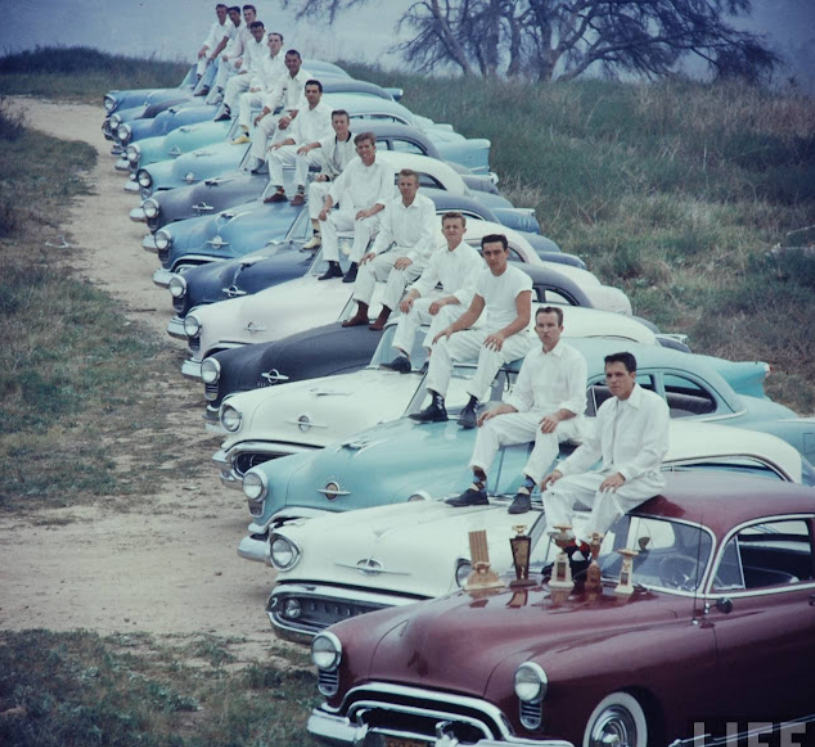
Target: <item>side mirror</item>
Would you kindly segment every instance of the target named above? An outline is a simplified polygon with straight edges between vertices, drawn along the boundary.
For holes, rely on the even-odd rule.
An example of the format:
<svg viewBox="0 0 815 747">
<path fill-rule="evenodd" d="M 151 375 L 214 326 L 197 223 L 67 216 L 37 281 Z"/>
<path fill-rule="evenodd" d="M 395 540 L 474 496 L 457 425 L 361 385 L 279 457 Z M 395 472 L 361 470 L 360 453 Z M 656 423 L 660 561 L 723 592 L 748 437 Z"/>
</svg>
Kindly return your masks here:
<svg viewBox="0 0 815 747">
<path fill-rule="evenodd" d="M 733 604 L 731 599 L 727 597 L 722 597 L 716 601 L 716 607 L 718 611 L 724 614 L 730 614 L 733 609 Z"/>
</svg>

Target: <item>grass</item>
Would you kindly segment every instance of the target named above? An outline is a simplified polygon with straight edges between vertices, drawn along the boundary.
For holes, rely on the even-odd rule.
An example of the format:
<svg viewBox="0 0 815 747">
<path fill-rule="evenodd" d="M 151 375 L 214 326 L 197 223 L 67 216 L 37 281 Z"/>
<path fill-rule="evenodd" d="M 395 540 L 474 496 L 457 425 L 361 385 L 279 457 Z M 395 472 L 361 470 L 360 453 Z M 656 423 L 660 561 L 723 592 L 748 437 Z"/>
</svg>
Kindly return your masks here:
<svg viewBox="0 0 815 747">
<path fill-rule="evenodd" d="M 209 637 L 160 641 L 146 634 L 102 636 L 86 631 L 63 633 L 36 630 L 0 633 L 0 743 L 9 747 L 62 747 L 66 745 L 115 745 L 119 747 L 203 747 L 216 744 L 226 747 L 297 747 L 314 744 L 303 728 L 309 712 L 319 702 L 314 675 L 303 654 L 293 653 L 234 666 L 240 641 Z M 205 661 L 189 659 L 191 647 L 222 651 L 219 657 Z"/>
<path fill-rule="evenodd" d="M 500 175 L 502 192 L 519 205 L 534 207 L 545 234 L 557 241 L 564 250 L 579 255 L 602 280 L 626 290 L 638 314 L 650 318 L 664 330 L 688 333 L 694 351 L 742 359 L 763 359 L 773 364 L 775 374 L 766 382 L 769 395 L 804 413 L 815 411 L 815 328 L 807 321 L 815 317 L 811 256 L 780 260 L 769 252 L 773 247 L 801 240 L 787 235 L 815 222 L 815 101 L 794 92 L 773 92 L 736 84 L 710 85 L 681 80 L 641 85 L 599 81 L 536 85 L 428 78 L 388 72 L 356 64 L 346 65 L 352 75 L 405 90 L 402 102 L 413 111 L 453 125 L 462 135 L 491 139 L 491 166 Z M 779 261 L 796 264 L 794 272 L 778 266 Z"/>
<path fill-rule="evenodd" d="M 0 316 L 4 320 L 0 328 L 0 510 L 62 506 L 94 500 L 96 496 L 127 495 L 153 490 L 152 481 L 140 479 L 138 462 L 133 471 L 118 469 L 116 459 L 129 448 L 125 441 L 138 429 L 165 430 L 166 424 L 161 409 L 143 407 L 151 393 L 145 383 L 158 371 L 161 349 L 151 335 L 129 321 L 107 295 L 73 273 L 71 263 L 77 253 L 70 236 L 62 242 L 66 209 L 75 197 L 89 193 L 82 174 L 94 166 L 97 152 L 87 144 L 61 141 L 25 129 L 24 123 L 0 104 Z M 144 461 L 156 456 L 145 451 Z M 156 447 L 165 445 L 156 435 Z"/>
</svg>

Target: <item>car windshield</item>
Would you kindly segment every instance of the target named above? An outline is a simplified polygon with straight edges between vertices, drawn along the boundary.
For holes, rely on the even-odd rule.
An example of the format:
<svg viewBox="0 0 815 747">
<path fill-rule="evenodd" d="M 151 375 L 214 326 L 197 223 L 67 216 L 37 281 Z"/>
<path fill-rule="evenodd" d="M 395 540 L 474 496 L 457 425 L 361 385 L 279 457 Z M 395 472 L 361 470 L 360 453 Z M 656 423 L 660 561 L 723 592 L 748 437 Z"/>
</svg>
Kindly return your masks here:
<svg viewBox="0 0 815 747">
<path fill-rule="evenodd" d="M 385 329 L 370 364 L 370 368 L 377 368 L 382 364 L 390 361 L 402 353 L 392 346 L 397 326 L 392 324 Z M 427 350 L 422 343 L 428 331 L 429 326 L 421 326 L 416 332 L 411 352 L 410 359 L 413 372 L 420 372 L 428 359 Z"/>
<path fill-rule="evenodd" d="M 625 515 L 619 519 L 604 537 L 598 561 L 604 578 L 615 581 L 619 580 L 623 557 L 618 551 L 625 548 L 638 552 L 633 559 L 632 584 L 674 593 L 691 593 L 697 590 L 704 576 L 710 557 L 712 545 L 711 535 L 700 526 L 661 518 L 633 515 Z M 531 570 L 539 571 L 554 562 L 558 551 L 548 532 L 535 525 L 533 537 L 534 544 L 530 566 Z M 578 529 L 588 517 L 588 512 L 581 512 L 574 523 Z"/>
</svg>

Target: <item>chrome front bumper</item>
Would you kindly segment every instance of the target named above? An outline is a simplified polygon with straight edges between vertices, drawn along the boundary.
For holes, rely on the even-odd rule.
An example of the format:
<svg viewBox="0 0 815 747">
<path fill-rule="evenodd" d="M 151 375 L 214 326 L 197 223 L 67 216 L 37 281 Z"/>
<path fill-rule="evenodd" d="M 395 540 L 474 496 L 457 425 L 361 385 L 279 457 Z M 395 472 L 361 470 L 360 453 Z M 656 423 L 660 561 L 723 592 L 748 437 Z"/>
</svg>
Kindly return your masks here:
<svg viewBox="0 0 815 747">
<path fill-rule="evenodd" d="M 147 220 L 147 218 L 144 211 L 140 206 L 131 210 L 129 214 L 130 220 L 134 222 L 140 222 L 145 223 Z M 153 243 L 153 249 L 155 252 L 155 244 Z M 151 240 L 153 235 L 150 235 Z M 143 246 L 144 248 L 144 241 Z"/>
<path fill-rule="evenodd" d="M 125 185 L 123 189 L 126 192 L 135 193 L 139 193 L 140 189 L 140 186 L 138 182 L 134 180 L 129 180 Z"/>
<path fill-rule="evenodd" d="M 200 361 L 196 361 L 192 359 L 186 359 L 182 365 L 181 373 L 186 377 L 200 379 L 201 377 L 201 372 L 202 364 Z"/>
<path fill-rule="evenodd" d="M 186 334 L 184 331 L 184 324 L 182 319 L 175 315 L 168 324 L 166 332 L 172 337 L 186 341 L 188 339 Z"/>
<path fill-rule="evenodd" d="M 156 245 L 154 235 L 151 233 L 147 233 L 144 237 L 142 241 L 142 248 L 149 252 L 156 253 L 159 251 Z"/>
<path fill-rule="evenodd" d="M 386 737 L 412 740 L 439 747 L 574 747 L 569 741 L 553 739 L 538 740 L 519 737 L 512 733 L 508 720 L 501 710 L 484 700 L 447 693 L 383 683 L 373 683 L 353 689 L 346 695 L 342 710 L 348 711 L 345 717 L 326 707 L 313 709 L 306 728 L 312 736 L 330 745 L 354 747 L 384 747 Z M 407 722 L 417 730 L 408 732 L 401 728 L 390 728 L 385 725 L 390 715 L 403 724 Z M 480 738 L 463 742 L 456 738 L 463 726 L 471 734 L 480 733 Z M 370 721 L 381 725 L 372 727 L 368 725 Z"/>
<path fill-rule="evenodd" d="M 251 561 L 263 563 L 271 567 L 271 563 L 269 555 L 268 531 L 264 539 L 262 535 L 248 535 L 242 539 L 238 547 L 237 554 L 242 558 Z"/>
<path fill-rule="evenodd" d="M 117 160 L 114 165 L 115 170 L 123 172 L 131 172 L 131 165 L 128 159 L 123 157 Z"/>
<path fill-rule="evenodd" d="M 157 286 L 164 288 L 168 288 L 170 279 L 177 273 L 161 268 L 154 272 L 152 279 Z"/>
</svg>

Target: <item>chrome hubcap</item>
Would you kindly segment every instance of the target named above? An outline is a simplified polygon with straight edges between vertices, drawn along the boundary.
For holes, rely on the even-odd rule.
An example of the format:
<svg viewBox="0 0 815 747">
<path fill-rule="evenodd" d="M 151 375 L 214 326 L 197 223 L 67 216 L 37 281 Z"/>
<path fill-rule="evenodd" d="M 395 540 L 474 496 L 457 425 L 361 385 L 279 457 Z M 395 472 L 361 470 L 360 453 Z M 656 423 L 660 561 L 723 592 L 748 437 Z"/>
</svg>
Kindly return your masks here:
<svg viewBox="0 0 815 747">
<path fill-rule="evenodd" d="M 637 730 L 633 717 L 627 709 L 619 706 L 612 706 L 602 712 L 593 725 L 590 736 L 590 747 L 636 747 L 637 741 Z"/>
</svg>

